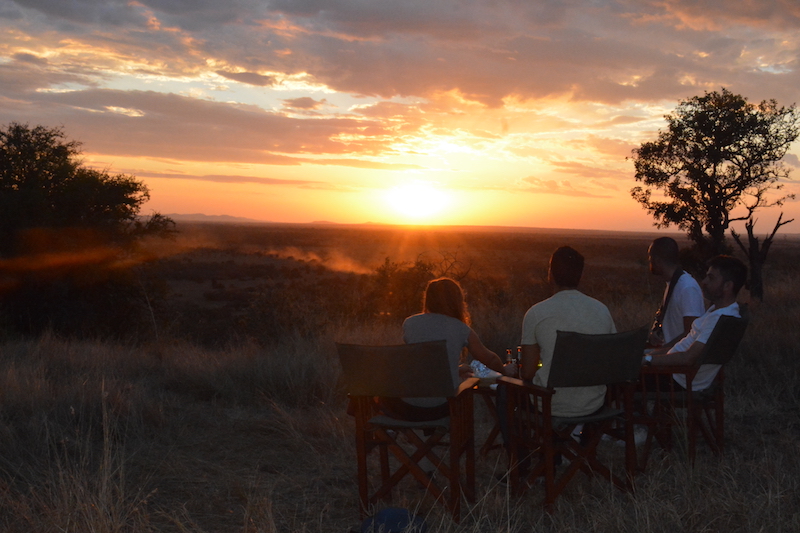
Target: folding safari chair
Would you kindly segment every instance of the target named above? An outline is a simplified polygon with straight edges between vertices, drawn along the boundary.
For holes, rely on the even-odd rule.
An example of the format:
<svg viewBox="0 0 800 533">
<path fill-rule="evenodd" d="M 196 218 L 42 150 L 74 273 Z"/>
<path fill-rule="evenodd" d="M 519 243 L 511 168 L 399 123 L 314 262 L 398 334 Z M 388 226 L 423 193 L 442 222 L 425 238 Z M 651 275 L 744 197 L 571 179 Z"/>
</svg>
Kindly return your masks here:
<svg viewBox="0 0 800 533">
<path fill-rule="evenodd" d="M 642 469 L 646 464 L 655 438 L 666 450 L 671 448 L 672 427 L 678 420 L 677 409 L 685 409 L 686 415 L 685 419 L 688 445 L 688 457 L 693 464 L 695 458 L 697 434 L 702 434 L 714 455 L 722 455 L 724 451 L 724 366 L 735 354 L 744 335 L 748 323 L 748 319 L 721 315 L 695 365 L 655 366 L 642 366 L 642 375 L 669 375 L 668 386 L 662 386 L 661 380 L 654 380 L 655 386 L 648 391 L 642 379 L 642 393 L 639 398 L 641 417 L 637 422 L 648 425 L 648 437 L 643 450 Z M 700 367 L 705 364 L 721 365 L 710 387 L 700 391 L 692 391 L 692 383 Z M 686 391 L 676 391 L 672 374 L 684 374 L 686 381 Z M 648 414 L 647 403 L 653 403 L 653 414 Z"/>
<path fill-rule="evenodd" d="M 455 391 L 445 341 L 392 346 L 372 346 L 336 344 L 343 371 L 343 380 L 354 410 L 360 504 L 362 518 L 378 500 L 391 500 L 391 490 L 409 473 L 449 510 L 455 521 L 459 521 L 462 491 L 470 503 L 475 501 L 473 402 L 472 388 L 478 383 L 477 379 L 467 380 Z M 449 416 L 438 420 L 419 422 L 396 419 L 376 411 L 375 397 L 394 398 L 445 397 L 449 405 Z M 379 452 L 380 484 L 371 491 L 368 471 L 368 453 L 377 448 Z M 442 476 L 442 484 L 418 464 L 424 458 L 428 458 Z M 399 464 L 393 472 L 390 467 L 389 451 Z M 447 449 L 447 458 L 437 455 L 437 446 Z M 462 482 L 462 461 L 465 478 Z M 449 434 L 449 444 L 443 439 Z M 405 448 L 415 448 L 409 453 Z"/>
<path fill-rule="evenodd" d="M 639 377 L 642 355 L 648 334 L 647 327 L 622 333 L 593 335 L 558 331 L 547 387 L 542 387 L 513 378 L 502 377 L 497 380 L 509 387 L 508 417 L 511 425 L 510 468 L 512 490 L 519 494 L 533 485 L 536 478 L 544 477 L 545 498 L 543 502 L 546 510 L 551 511 L 556 499 L 579 470 L 588 475 L 600 474 L 620 489 L 629 490 L 633 489 L 632 481 L 636 468 L 636 453 L 631 420 L 635 385 Z M 598 385 L 617 385 L 623 408 L 612 407 L 607 395 L 606 404 L 597 412 L 584 416 L 566 418 L 553 416 L 551 412 L 552 396 L 559 393 L 553 388 L 593 386 Z M 625 440 L 625 475 L 623 480 L 600 462 L 597 456 L 597 447 L 603 434 L 612 434 Z M 569 461 L 569 465 L 556 480 L 554 460 L 557 453 Z M 580 440 L 573 438 L 573 431 L 578 424 L 584 425 Z M 531 462 L 531 467 L 527 476 L 521 475 L 520 466 Z"/>
</svg>

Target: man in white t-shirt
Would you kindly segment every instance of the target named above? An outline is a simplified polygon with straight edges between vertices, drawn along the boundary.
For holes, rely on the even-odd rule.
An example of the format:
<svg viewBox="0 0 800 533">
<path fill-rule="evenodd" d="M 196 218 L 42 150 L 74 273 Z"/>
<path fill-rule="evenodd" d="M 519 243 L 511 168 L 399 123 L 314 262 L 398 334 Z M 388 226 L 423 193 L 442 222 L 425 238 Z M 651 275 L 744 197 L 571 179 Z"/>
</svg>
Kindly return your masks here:
<svg viewBox="0 0 800 533">
<path fill-rule="evenodd" d="M 654 240 L 648 250 L 649 267 L 651 273 L 666 283 L 662 304 L 657 313 L 654 323 L 661 326 L 651 332 L 649 342 L 651 346 L 664 346 L 668 349 L 689 333 L 693 321 L 706 311 L 701 288 L 695 279 L 681 268 L 679 257 L 679 248 L 677 242 L 669 237 L 661 237 Z"/>
<path fill-rule="evenodd" d="M 600 302 L 578 291 L 577 287 L 583 273 L 584 259 L 576 250 L 565 246 L 556 250 L 551 257 L 548 272 L 548 278 L 554 292 L 553 296 L 532 306 L 525 315 L 523 322 L 521 346 L 521 377 L 541 386 L 547 386 L 548 379 L 558 330 L 590 334 L 616 333 L 614 322 L 607 307 Z M 553 396 L 551 408 L 553 416 L 572 417 L 591 414 L 603 406 L 606 387 L 602 386 L 559 388 Z M 539 360 L 543 366 L 538 367 Z"/>
<path fill-rule="evenodd" d="M 740 310 L 736 298 L 747 277 L 747 267 L 739 260 L 730 256 L 720 255 L 710 261 L 706 275 L 701 284 L 704 295 L 712 304 L 704 314 L 695 320 L 689 333 L 672 347 L 667 350 L 663 348 L 657 349 L 644 357 L 643 364 L 651 364 L 655 366 L 686 365 L 694 364 L 701 354 L 720 316 L 725 315 L 740 317 Z M 692 383 L 692 391 L 704 390 L 712 383 L 719 369 L 719 365 L 701 365 Z M 683 388 L 686 384 L 684 374 L 674 374 L 673 379 Z"/>
</svg>

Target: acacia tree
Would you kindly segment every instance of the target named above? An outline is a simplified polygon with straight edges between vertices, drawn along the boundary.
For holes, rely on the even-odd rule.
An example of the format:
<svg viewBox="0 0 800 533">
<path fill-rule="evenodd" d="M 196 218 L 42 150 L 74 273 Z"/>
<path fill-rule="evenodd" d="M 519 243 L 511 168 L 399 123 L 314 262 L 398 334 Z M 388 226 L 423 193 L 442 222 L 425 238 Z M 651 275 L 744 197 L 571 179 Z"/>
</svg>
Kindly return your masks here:
<svg viewBox="0 0 800 533">
<path fill-rule="evenodd" d="M 139 219 L 140 208 L 149 198 L 149 191 L 145 184 L 129 175 L 111 175 L 107 172 L 85 167 L 80 160 L 80 142 L 65 140 L 62 129 L 39 126 L 33 128 L 12 122 L 6 129 L 0 129 L 0 232 L 4 237 L 0 242 L 0 255 L 14 255 L 23 251 L 19 249 L 21 237 L 29 230 L 92 230 L 100 240 L 119 244 L 133 240 L 147 233 L 169 233 L 174 225 L 171 220 L 155 213 L 148 222 Z"/>
<path fill-rule="evenodd" d="M 788 177 L 790 170 L 780 161 L 800 132 L 797 125 L 800 118 L 794 105 L 780 108 L 775 100 L 763 101 L 759 104 L 749 103 L 746 98 L 722 88 L 721 92 L 710 92 L 681 101 L 673 113 L 665 116 L 668 124 L 666 131 L 659 131 L 657 140 L 644 143 L 633 151 L 635 179 L 643 184 L 632 189 L 631 194 L 655 219 L 655 225 L 660 228 L 674 224 L 687 233 L 701 256 L 706 258 L 727 251 L 725 235 L 731 221 L 751 219 L 754 212 L 760 208 L 780 205 L 794 195 L 772 194 L 784 187 L 779 181 Z"/>
</svg>

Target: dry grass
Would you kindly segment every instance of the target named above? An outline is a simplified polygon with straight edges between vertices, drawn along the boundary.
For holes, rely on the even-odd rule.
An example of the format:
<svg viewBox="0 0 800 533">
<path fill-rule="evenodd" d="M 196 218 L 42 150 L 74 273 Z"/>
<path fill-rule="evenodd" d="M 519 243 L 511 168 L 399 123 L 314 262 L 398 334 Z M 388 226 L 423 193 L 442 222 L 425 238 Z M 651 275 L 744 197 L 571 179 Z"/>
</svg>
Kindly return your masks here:
<svg viewBox="0 0 800 533">
<path fill-rule="evenodd" d="M 312 336 L 290 336 L 270 346 L 247 340 L 216 350 L 174 339 L 138 346 L 64 339 L 49 335 L 26 341 L 5 340 L 0 348 L 0 531 L 12 532 L 108 531 L 242 532 L 343 532 L 358 522 L 352 421 L 345 415 L 345 399 L 340 389 L 334 342 L 390 343 L 400 341 L 397 322 L 347 321 L 332 323 Z M 789 251 L 777 254 L 768 274 L 767 302 L 756 309 L 739 358 L 733 361 L 728 372 L 727 423 L 727 455 L 720 461 L 701 446 L 695 468 L 690 468 L 680 445 L 668 455 L 657 449 L 634 494 L 623 494 L 600 482 L 579 477 L 566 491 L 553 515 L 545 515 L 539 506 L 540 492 L 535 489 L 522 499 L 510 498 L 493 476 L 504 468 L 504 457 L 496 451 L 478 462 L 479 500 L 456 526 L 412 481 L 404 485 L 393 502 L 425 516 L 431 532 L 614 531 L 795 531 L 800 529 L 800 368 L 796 352 L 800 342 L 800 287 L 795 274 L 797 250 L 779 242 Z M 620 330 L 646 323 L 660 292 L 640 260 L 642 238 L 616 244 L 623 251 L 587 276 L 585 290 L 609 305 Z M 475 328 L 497 346 L 515 346 L 524 305 L 514 301 L 500 309 L 492 300 L 492 291 L 474 290 L 482 298 L 472 305 Z M 488 416 L 477 401 L 478 439 L 487 432 Z M 619 460 L 619 449 L 609 443 L 602 452 Z"/>
</svg>

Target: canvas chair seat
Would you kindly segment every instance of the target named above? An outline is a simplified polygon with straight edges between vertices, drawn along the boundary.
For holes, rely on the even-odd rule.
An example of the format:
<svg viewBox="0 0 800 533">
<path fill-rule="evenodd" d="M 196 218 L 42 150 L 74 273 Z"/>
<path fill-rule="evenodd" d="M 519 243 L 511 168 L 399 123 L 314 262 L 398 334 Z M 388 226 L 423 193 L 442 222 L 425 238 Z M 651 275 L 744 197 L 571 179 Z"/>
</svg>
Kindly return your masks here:
<svg viewBox="0 0 800 533">
<path fill-rule="evenodd" d="M 639 376 L 642 353 L 647 337 L 647 328 L 614 334 L 592 335 L 558 331 L 547 388 L 517 379 L 502 377 L 497 380 L 508 388 L 509 396 L 507 415 L 511 424 L 510 467 L 512 490 L 520 495 L 533 485 L 536 478 L 543 477 L 545 494 L 543 502 L 546 510 L 551 511 L 557 498 L 577 472 L 581 471 L 590 476 L 599 474 L 624 491 L 632 489 L 632 479 L 636 466 L 636 455 L 631 418 L 633 407 L 633 392 Z M 552 396 L 559 393 L 555 388 L 618 384 L 622 408 L 607 404 L 595 413 L 574 417 L 553 417 L 551 411 Z M 603 435 L 617 432 L 619 427 L 626 443 L 625 478 L 621 478 L 599 461 L 596 451 Z M 555 478 L 555 454 L 560 454 L 571 462 L 565 471 Z M 584 438 L 576 440 L 572 434 L 577 424 L 583 424 Z M 527 474 L 521 470 L 526 461 L 531 461 L 531 468 Z"/>
<path fill-rule="evenodd" d="M 454 390 L 445 341 L 392 346 L 369 346 L 337 343 L 344 384 L 354 408 L 360 509 L 362 517 L 368 515 L 380 500 L 391 501 L 392 490 L 407 476 L 414 478 L 438 501 L 446 507 L 455 521 L 459 521 L 462 494 L 470 502 L 475 502 L 474 437 L 472 391 L 478 380 L 472 379 L 462 382 L 458 389 Z M 447 417 L 429 421 L 416 421 L 400 419 L 376 412 L 375 397 L 396 398 L 445 397 L 450 413 Z M 371 483 L 368 467 L 368 455 L 377 448 L 379 458 L 380 482 Z M 434 466 L 439 476 L 422 468 L 419 463 L 427 458 Z M 390 453 L 397 464 L 389 462 Z"/>
<path fill-rule="evenodd" d="M 664 449 L 670 450 L 672 446 L 672 427 L 682 422 L 686 427 L 688 457 L 693 464 L 695 459 L 698 433 L 702 435 L 714 455 L 722 455 L 724 451 L 724 392 L 725 366 L 735 354 L 746 330 L 748 319 L 730 316 L 721 316 L 695 365 L 675 366 L 650 366 L 642 368 L 642 374 L 668 375 L 670 385 L 665 390 L 661 387 L 646 389 L 644 380 L 636 401 L 638 414 L 636 423 L 648 425 L 648 437 L 643 449 L 642 470 L 646 465 L 654 442 L 658 442 Z M 704 364 L 722 365 L 710 386 L 700 391 L 692 391 L 692 384 L 699 367 Z M 684 374 L 686 381 L 686 390 L 675 390 L 675 382 L 670 378 L 674 374 Z M 685 410 L 685 415 L 682 421 L 678 409 Z M 652 412 L 648 412 L 648 405 L 652 405 Z"/>
<path fill-rule="evenodd" d="M 608 405 L 604 405 L 601 410 L 595 413 L 583 416 L 569 417 L 561 417 L 553 416 L 552 419 L 553 425 L 557 427 L 561 426 L 601 422 L 610 418 L 615 418 L 624 415 L 624 409 L 620 409 L 614 408 Z"/>
</svg>

